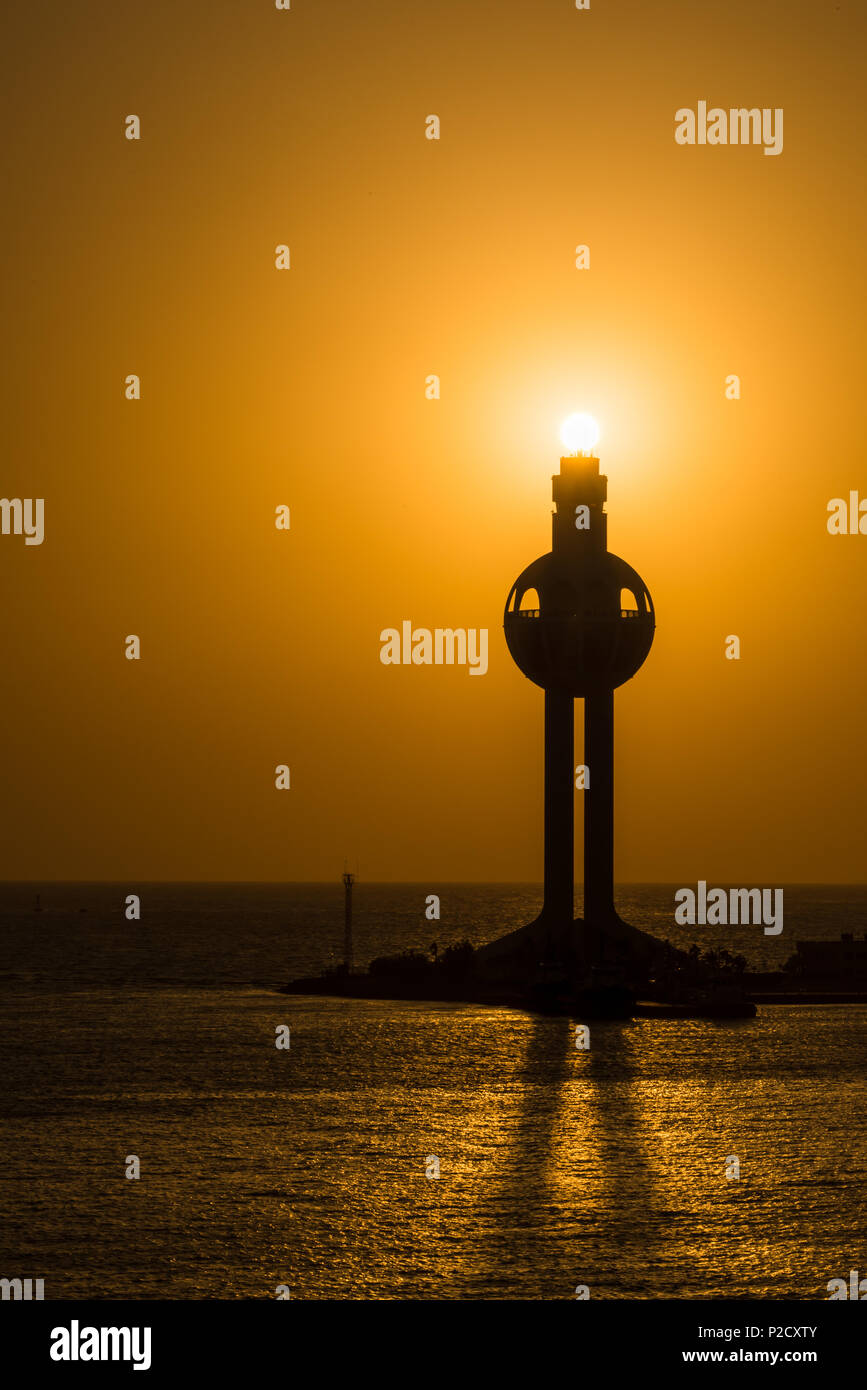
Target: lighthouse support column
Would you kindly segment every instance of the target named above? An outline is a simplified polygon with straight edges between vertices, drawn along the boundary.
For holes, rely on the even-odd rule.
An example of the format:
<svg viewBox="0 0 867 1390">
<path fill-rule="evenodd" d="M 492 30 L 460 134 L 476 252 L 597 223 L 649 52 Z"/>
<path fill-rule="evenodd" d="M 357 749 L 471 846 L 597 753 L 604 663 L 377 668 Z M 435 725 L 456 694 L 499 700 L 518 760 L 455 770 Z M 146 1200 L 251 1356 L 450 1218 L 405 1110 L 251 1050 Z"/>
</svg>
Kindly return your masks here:
<svg viewBox="0 0 867 1390">
<path fill-rule="evenodd" d="M 574 916 L 574 701 L 572 695 L 558 690 L 546 689 L 545 693 L 544 856 L 544 917 L 559 923 L 572 923 Z"/>
<path fill-rule="evenodd" d="M 584 793 L 584 921 L 596 925 L 601 925 L 616 915 L 614 903 L 614 835 L 613 690 L 603 690 L 586 695 L 585 701 L 585 742 L 584 761 L 588 768 L 588 786 Z"/>
</svg>

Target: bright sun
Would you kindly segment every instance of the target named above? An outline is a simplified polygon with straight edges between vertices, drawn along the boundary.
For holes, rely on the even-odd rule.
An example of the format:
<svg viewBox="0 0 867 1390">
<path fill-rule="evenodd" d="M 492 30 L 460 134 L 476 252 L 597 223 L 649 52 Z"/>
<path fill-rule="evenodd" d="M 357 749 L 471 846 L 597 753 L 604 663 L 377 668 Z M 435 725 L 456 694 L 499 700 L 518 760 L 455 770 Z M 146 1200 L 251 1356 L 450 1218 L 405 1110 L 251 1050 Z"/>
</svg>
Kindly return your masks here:
<svg viewBox="0 0 867 1390">
<path fill-rule="evenodd" d="M 569 416 L 563 423 L 560 430 L 560 439 L 570 453 L 587 453 L 594 448 L 599 439 L 600 431 L 597 422 L 591 415 L 584 413 L 576 413 Z"/>
</svg>

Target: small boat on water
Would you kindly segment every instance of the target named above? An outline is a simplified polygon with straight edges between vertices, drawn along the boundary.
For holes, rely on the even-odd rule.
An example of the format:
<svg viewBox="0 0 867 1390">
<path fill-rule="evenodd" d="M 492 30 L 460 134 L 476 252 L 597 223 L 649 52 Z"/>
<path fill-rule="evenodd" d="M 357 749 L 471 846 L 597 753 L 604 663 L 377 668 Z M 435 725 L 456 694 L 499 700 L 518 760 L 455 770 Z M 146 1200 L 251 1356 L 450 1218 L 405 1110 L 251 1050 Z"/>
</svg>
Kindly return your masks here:
<svg viewBox="0 0 867 1390">
<path fill-rule="evenodd" d="M 657 1018 L 752 1018 L 757 1016 L 757 1007 L 738 987 L 720 986 L 708 989 L 685 989 L 669 1000 L 659 1001 L 640 1001 L 635 1008 L 635 1015 L 639 1017 Z"/>
</svg>

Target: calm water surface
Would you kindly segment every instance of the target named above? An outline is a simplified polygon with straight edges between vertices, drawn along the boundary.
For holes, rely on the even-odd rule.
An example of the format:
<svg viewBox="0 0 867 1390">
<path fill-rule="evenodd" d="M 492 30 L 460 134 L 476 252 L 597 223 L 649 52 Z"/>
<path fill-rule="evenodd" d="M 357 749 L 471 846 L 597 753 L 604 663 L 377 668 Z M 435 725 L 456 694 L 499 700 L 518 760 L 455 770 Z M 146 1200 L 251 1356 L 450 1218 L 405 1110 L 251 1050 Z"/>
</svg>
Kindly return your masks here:
<svg viewBox="0 0 867 1390">
<path fill-rule="evenodd" d="M 341 954 L 341 889 L 298 886 L 142 886 L 143 922 L 123 920 L 125 887 L 76 885 L 42 888 L 42 913 L 33 913 L 33 886 L 0 889 L 0 968 L 4 1075 L 0 1162 L 0 1276 L 45 1277 L 48 1298 L 273 1298 L 277 1284 L 288 1284 L 294 1298 L 560 1299 L 587 1283 L 594 1298 L 739 1297 L 825 1299 L 827 1281 L 867 1265 L 867 1148 L 864 1125 L 867 1066 L 867 1007 L 768 1007 L 748 1021 L 639 1021 L 592 1025 L 590 1052 L 576 1052 L 568 1021 L 484 1007 L 309 999 L 276 995 L 271 986 Z M 467 936 L 479 943 L 530 918 L 539 906 L 535 887 L 366 885 L 356 898 L 357 956 Z M 716 938 L 759 964 L 773 965 L 792 952 L 794 938 L 863 930 L 864 889 L 786 889 L 786 931 L 776 940 L 751 927 Z M 622 890 L 620 909 L 636 923 L 688 945 L 671 920 L 672 889 L 635 887 Z M 426 893 L 442 893 L 443 922 L 424 921 Z M 291 1024 L 291 1051 L 275 1050 L 275 1026 Z M 123 1177 L 128 1153 L 141 1157 L 141 1181 Z M 740 1157 L 740 1181 L 724 1179 L 728 1155 Z M 440 1181 L 424 1177 L 428 1154 L 440 1158 Z"/>
</svg>

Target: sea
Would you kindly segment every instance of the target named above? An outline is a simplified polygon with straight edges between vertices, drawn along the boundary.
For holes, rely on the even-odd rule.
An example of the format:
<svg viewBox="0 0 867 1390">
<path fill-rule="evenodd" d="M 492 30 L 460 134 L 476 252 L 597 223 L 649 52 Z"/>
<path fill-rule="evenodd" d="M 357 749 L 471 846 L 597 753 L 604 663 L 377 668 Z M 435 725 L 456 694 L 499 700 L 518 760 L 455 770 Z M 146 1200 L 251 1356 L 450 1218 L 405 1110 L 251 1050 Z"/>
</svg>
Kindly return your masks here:
<svg viewBox="0 0 867 1390">
<path fill-rule="evenodd" d="M 867 1271 L 867 1005 L 766 1005 L 752 1020 L 640 1020 L 591 1023 L 589 1049 L 575 1047 L 575 1021 L 508 1008 L 280 995 L 278 985 L 343 958 L 343 886 L 336 884 L 0 884 L 0 1042 L 2 1046 L 0 1277 L 45 1279 L 45 1299 L 559 1300 L 564 1299 L 828 1299 L 828 1281 Z M 489 940 L 536 917 L 542 900 L 539 885 L 358 884 L 354 891 L 354 955 L 361 966 L 383 952 Z M 761 927 L 677 927 L 673 885 L 621 885 L 616 900 L 622 917 L 676 945 L 724 945 L 765 970 L 783 965 L 799 939 L 830 939 L 867 930 L 867 887 L 788 885 L 782 935 L 766 936 Z M 141 897 L 140 921 L 124 916 L 129 893 Z M 425 916 L 430 894 L 440 897 L 440 920 Z"/>
</svg>

